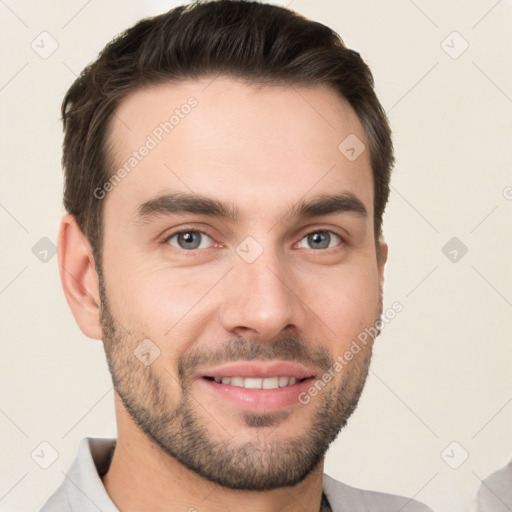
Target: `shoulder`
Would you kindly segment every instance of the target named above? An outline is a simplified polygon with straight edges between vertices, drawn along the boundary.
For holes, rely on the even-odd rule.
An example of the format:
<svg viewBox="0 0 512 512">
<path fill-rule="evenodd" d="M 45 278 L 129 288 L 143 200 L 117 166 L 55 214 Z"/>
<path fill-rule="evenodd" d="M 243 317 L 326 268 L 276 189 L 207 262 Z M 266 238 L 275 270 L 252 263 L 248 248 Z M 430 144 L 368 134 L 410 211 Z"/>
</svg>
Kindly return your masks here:
<svg viewBox="0 0 512 512">
<path fill-rule="evenodd" d="M 113 512 L 118 510 L 110 499 L 102 483 L 101 477 L 108 469 L 116 442 L 116 438 L 95 438 L 87 437 L 82 439 L 75 459 L 62 480 L 60 485 L 41 508 L 39 512 L 66 512 L 70 511 L 93 512 L 100 510 L 104 512 Z"/>
<path fill-rule="evenodd" d="M 376 511 L 381 512 L 434 512 L 429 507 L 413 499 L 397 495 L 360 489 L 349 486 L 336 480 L 324 473 L 323 487 L 330 504 L 333 512 L 372 512 Z"/>
<path fill-rule="evenodd" d="M 512 460 L 506 466 L 495 472 L 485 479 L 482 483 L 476 497 L 476 504 L 478 512 L 495 512 L 510 511 L 512 506 Z"/>
</svg>

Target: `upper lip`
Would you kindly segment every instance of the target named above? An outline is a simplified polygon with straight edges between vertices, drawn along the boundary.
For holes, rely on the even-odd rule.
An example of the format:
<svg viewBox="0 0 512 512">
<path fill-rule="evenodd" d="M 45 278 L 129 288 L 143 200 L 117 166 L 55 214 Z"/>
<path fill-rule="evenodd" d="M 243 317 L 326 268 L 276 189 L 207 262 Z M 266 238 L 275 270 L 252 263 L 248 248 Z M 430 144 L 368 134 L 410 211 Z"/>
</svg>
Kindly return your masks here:
<svg viewBox="0 0 512 512">
<path fill-rule="evenodd" d="M 248 361 L 228 363 L 201 369 L 197 374 L 198 377 L 231 377 L 238 376 L 246 378 L 263 378 L 279 376 L 288 377 L 294 377 L 298 379 L 302 379 L 315 376 L 315 371 L 301 364 L 283 361 Z"/>
</svg>

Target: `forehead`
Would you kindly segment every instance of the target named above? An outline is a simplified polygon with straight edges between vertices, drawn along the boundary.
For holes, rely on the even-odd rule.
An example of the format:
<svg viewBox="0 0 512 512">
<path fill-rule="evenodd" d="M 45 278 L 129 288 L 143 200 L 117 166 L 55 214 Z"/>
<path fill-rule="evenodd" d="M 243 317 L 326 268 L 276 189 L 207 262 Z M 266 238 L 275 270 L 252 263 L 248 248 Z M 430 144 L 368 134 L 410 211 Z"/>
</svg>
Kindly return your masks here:
<svg viewBox="0 0 512 512">
<path fill-rule="evenodd" d="M 328 86 L 256 85 L 224 77 L 166 83 L 142 89 L 128 96 L 117 109 L 111 123 L 108 140 L 112 176 L 104 210 L 114 209 L 132 217 L 139 206 L 150 198 L 166 192 L 183 192 L 198 193 L 271 214 L 307 195 L 348 191 L 360 198 L 371 217 L 373 210 L 373 182 L 367 141 L 359 119 L 347 101 Z"/>
</svg>

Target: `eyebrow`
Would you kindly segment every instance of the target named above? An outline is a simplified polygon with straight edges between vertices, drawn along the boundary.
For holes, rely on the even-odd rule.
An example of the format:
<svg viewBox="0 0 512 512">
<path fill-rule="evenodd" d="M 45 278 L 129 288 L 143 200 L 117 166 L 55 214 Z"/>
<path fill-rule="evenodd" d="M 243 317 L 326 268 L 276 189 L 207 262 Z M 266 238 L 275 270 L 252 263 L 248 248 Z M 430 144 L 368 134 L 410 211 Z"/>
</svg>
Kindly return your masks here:
<svg viewBox="0 0 512 512">
<path fill-rule="evenodd" d="M 169 215 L 200 214 L 229 220 L 235 222 L 240 218 L 239 209 L 232 203 L 225 203 L 213 198 L 198 194 L 175 192 L 158 196 L 147 201 L 138 208 L 136 216 L 136 221 L 145 221 L 157 216 Z M 343 213 L 353 213 L 364 219 L 368 217 L 367 209 L 362 201 L 350 192 L 342 192 L 342 193 L 318 196 L 308 200 L 302 199 L 290 208 L 289 213 L 285 216 L 304 218 Z"/>
</svg>

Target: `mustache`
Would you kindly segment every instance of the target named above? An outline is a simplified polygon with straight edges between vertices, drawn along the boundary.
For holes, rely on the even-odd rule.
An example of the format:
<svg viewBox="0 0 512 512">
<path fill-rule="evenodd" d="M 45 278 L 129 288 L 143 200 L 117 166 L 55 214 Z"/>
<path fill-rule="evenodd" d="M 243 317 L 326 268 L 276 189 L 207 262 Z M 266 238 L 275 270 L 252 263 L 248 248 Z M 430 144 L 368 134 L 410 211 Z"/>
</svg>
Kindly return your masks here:
<svg viewBox="0 0 512 512">
<path fill-rule="evenodd" d="M 239 361 L 268 360 L 281 360 L 309 365 L 314 365 L 324 372 L 328 370 L 334 362 L 333 355 L 327 348 L 309 343 L 299 336 L 293 335 L 279 336 L 270 342 L 264 342 L 243 338 L 234 338 L 220 345 L 214 345 L 210 347 L 193 349 L 182 355 L 178 362 L 178 376 L 182 382 L 190 378 L 201 365 L 218 364 Z"/>
</svg>

